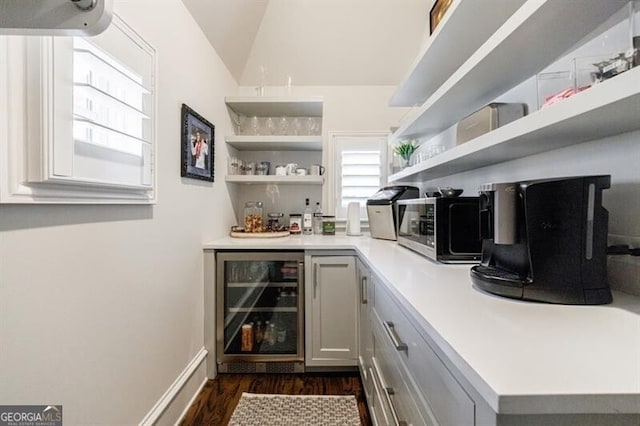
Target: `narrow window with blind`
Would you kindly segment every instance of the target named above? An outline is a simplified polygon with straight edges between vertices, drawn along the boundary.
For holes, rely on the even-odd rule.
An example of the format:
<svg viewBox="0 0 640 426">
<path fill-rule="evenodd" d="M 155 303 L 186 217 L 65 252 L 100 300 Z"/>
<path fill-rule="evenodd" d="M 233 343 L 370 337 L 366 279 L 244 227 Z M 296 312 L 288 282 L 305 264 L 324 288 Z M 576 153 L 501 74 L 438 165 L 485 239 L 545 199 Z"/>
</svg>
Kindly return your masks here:
<svg viewBox="0 0 640 426">
<path fill-rule="evenodd" d="M 386 180 L 386 162 L 387 136 L 363 135 L 361 136 L 334 136 L 334 146 L 336 161 L 336 187 L 335 212 L 337 220 L 346 219 L 347 207 L 350 202 L 356 202 L 360 204 L 361 218 L 366 219 L 366 200 L 378 190 Z"/>
<path fill-rule="evenodd" d="M 5 63 L 0 68 L 0 73 L 6 77 L 0 81 L 11 94 L 12 106 L 0 101 L 0 114 L 8 118 L 0 121 L 0 132 L 6 133 L 9 147 L 0 147 L 8 153 L 7 164 L 8 176 L 0 187 L 0 202 L 21 203 L 82 203 L 147 204 L 155 202 L 157 190 L 154 164 L 156 155 L 155 134 L 155 50 L 118 17 L 114 15 L 111 25 L 102 33 L 94 37 L 16 37 L 0 39 L 0 55 Z"/>
<path fill-rule="evenodd" d="M 151 153 L 152 155 L 151 122 L 149 111 L 149 102 L 144 100 L 151 95 L 151 90 L 144 85 L 144 80 L 142 76 L 85 39 L 75 38 L 74 45 L 73 133 L 75 158 L 75 177 L 109 182 L 143 188 L 152 186 Z M 95 167 L 94 162 L 102 163 L 108 167 Z"/>
</svg>

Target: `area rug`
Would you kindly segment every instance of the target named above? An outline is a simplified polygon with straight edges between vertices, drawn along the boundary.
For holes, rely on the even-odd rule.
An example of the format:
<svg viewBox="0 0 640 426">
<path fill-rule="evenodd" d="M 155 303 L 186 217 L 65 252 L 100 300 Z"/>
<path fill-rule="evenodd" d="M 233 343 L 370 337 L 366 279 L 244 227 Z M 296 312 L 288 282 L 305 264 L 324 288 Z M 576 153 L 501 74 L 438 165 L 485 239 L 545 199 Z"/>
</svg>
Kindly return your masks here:
<svg viewBox="0 0 640 426">
<path fill-rule="evenodd" d="M 287 395 L 277 394 L 259 394 L 243 393 L 239 402 L 232 415 L 229 425 L 234 426 L 276 426 L 284 425 L 307 426 L 353 426 L 361 426 L 360 418 L 355 395 L 345 396 Z"/>
</svg>

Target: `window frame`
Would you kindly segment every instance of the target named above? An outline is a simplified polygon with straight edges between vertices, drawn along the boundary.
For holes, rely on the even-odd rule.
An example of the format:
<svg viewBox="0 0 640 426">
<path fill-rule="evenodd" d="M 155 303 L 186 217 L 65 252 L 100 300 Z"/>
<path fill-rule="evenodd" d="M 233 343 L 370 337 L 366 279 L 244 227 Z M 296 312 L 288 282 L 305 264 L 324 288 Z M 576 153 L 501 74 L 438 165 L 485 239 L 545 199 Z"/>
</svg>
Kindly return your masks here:
<svg viewBox="0 0 640 426">
<path fill-rule="evenodd" d="M 336 215 L 336 222 L 342 223 L 346 222 L 346 217 L 339 217 L 337 203 L 339 176 L 341 172 L 340 150 L 337 147 L 337 139 L 342 138 L 361 138 L 380 139 L 382 151 L 381 166 L 381 181 L 383 186 L 387 182 L 389 171 L 389 159 L 391 158 L 389 154 L 388 141 L 391 133 L 387 131 L 333 131 L 328 133 L 329 140 L 327 158 L 330 165 L 327 181 L 327 195 L 325 203 L 326 207 L 325 211 L 330 213 Z M 368 221 L 366 214 L 361 214 L 361 222 L 366 225 Z"/>
<path fill-rule="evenodd" d="M 73 125 L 73 39 L 65 37 L 0 37 L 0 90 L 7 94 L 0 102 L 0 203 L 40 204 L 153 204 L 157 202 L 157 84 L 157 61 L 155 49 L 114 13 L 112 24 L 148 55 L 151 92 L 149 103 L 151 152 L 150 163 L 144 162 L 139 166 L 140 170 L 151 167 L 150 185 L 130 185 L 113 181 L 63 176 L 54 172 L 55 165 L 73 162 Z"/>
</svg>

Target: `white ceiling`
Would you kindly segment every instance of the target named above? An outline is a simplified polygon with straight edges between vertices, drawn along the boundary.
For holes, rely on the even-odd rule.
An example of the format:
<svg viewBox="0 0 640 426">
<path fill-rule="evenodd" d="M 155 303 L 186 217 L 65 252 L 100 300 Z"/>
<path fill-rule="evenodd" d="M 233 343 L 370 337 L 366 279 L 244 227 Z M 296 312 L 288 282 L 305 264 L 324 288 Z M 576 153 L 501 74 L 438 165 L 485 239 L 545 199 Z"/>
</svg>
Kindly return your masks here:
<svg viewBox="0 0 640 426">
<path fill-rule="evenodd" d="M 240 85 L 249 86 L 260 84 L 260 68 L 265 67 L 265 85 L 285 85 L 290 75 L 293 85 L 397 85 L 404 78 L 428 32 L 428 16 L 433 0 L 182 0 Z"/>
</svg>

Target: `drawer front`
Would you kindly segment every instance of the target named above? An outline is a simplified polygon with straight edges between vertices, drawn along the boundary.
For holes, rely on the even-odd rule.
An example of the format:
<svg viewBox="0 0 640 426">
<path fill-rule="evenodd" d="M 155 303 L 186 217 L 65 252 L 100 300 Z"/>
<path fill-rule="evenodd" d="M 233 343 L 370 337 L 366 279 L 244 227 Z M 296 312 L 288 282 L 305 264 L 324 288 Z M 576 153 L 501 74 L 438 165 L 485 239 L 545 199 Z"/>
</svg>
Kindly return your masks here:
<svg viewBox="0 0 640 426">
<path fill-rule="evenodd" d="M 380 399 L 386 400 L 389 411 L 388 420 L 393 425 L 403 425 L 407 426 L 416 425 L 435 425 L 433 419 L 429 418 L 425 419 L 421 413 L 418 403 L 415 398 L 416 392 L 411 383 L 410 379 L 401 365 L 394 347 L 390 344 L 389 339 L 385 336 L 381 326 L 378 322 L 374 321 L 373 325 L 374 345 L 374 357 L 372 361 L 373 371 L 373 380 L 379 387 Z"/>
<path fill-rule="evenodd" d="M 417 385 L 433 412 L 438 422 L 443 425 L 473 425 L 475 414 L 474 402 L 466 393 L 402 311 L 395 299 L 387 289 L 378 284 L 376 291 L 376 303 L 374 310 L 380 321 L 386 335 L 390 340 L 394 340 L 395 351 L 406 365 Z"/>
<path fill-rule="evenodd" d="M 372 422 L 374 426 L 397 426 L 393 423 L 393 419 L 388 405 L 386 399 L 383 398 L 383 389 L 379 379 L 376 375 L 372 366 L 369 370 L 369 375 L 371 378 L 371 385 L 372 389 L 371 394 L 371 399 L 368 401 L 370 414 L 372 418 Z"/>
</svg>

